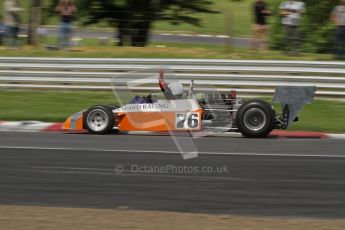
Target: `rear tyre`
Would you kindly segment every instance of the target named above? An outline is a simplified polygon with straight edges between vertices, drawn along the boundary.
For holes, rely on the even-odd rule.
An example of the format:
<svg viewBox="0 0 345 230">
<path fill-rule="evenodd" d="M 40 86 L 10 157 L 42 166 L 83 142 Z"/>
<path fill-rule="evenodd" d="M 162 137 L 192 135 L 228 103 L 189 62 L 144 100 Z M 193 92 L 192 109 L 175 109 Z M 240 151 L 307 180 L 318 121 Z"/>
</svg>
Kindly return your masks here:
<svg viewBox="0 0 345 230">
<path fill-rule="evenodd" d="M 112 109 L 106 106 L 94 106 L 90 108 L 89 108 L 84 115 L 84 128 L 90 132 L 92 134 L 102 135 L 112 133 L 115 125 L 115 117 L 112 111 Z"/>
<path fill-rule="evenodd" d="M 236 123 L 239 130 L 245 137 L 252 138 L 262 138 L 267 137 L 274 127 L 275 121 L 275 112 L 272 108 L 271 105 L 264 101 L 260 100 L 253 100 L 247 102 L 240 107 L 237 113 L 236 118 Z"/>
</svg>

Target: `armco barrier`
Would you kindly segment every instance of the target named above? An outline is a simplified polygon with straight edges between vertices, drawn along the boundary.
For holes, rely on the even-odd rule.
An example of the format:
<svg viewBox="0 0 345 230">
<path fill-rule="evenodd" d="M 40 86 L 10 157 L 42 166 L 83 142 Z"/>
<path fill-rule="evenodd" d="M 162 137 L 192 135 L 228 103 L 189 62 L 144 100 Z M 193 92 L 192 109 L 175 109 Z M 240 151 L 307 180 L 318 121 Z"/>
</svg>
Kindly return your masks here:
<svg viewBox="0 0 345 230">
<path fill-rule="evenodd" d="M 64 89 L 97 90 L 110 90 L 110 78 L 117 74 L 136 70 L 163 66 L 172 69 L 183 83 L 187 83 L 191 79 L 195 80 L 195 84 L 212 85 L 222 91 L 232 88 L 246 94 L 272 94 L 276 85 L 312 85 L 318 87 L 317 96 L 322 97 L 328 97 L 345 98 L 345 62 L 304 61 L 246 60 L 190 59 L 117 59 L 103 58 L 99 59 L 91 58 L 54 58 L 0 57 L 0 88 Z M 140 87 L 141 90 L 158 90 L 158 87 Z M 135 79 L 118 78 L 117 81 L 121 82 Z"/>
</svg>

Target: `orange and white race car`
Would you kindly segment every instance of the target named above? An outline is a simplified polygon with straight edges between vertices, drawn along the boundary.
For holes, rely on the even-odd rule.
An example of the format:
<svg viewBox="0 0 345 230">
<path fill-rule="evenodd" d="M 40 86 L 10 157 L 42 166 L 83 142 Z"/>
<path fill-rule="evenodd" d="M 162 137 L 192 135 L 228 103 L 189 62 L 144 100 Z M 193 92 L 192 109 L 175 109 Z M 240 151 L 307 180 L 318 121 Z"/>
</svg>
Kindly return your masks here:
<svg viewBox="0 0 345 230">
<path fill-rule="evenodd" d="M 87 131 L 92 134 L 103 134 L 136 131 L 170 132 L 181 131 L 196 132 L 220 130 L 227 132 L 241 132 L 245 137 L 256 138 L 266 137 L 273 129 L 286 129 L 292 122 L 297 120 L 298 113 L 305 103 L 312 103 L 316 88 L 308 86 L 294 87 L 287 86 L 277 87 L 274 98 L 274 101 L 282 105 L 282 113 L 278 114 L 274 110 L 273 106 L 265 101 L 257 99 L 246 101 L 238 98 L 235 90 L 230 90 L 226 93 L 209 92 L 203 93 L 201 97 L 197 97 L 194 91 L 194 81 L 190 81 L 189 89 L 186 90 L 182 84 L 178 81 L 171 81 L 169 82 L 164 79 L 164 71 L 160 70 L 157 74 L 157 80 L 161 90 L 162 98 L 154 94 L 146 96 L 136 96 L 126 104 L 122 106 L 108 105 L 97 105 L 75 114 L 68 118 L 63 125 L 63 129 L 67 131 Z"/>
</svg>

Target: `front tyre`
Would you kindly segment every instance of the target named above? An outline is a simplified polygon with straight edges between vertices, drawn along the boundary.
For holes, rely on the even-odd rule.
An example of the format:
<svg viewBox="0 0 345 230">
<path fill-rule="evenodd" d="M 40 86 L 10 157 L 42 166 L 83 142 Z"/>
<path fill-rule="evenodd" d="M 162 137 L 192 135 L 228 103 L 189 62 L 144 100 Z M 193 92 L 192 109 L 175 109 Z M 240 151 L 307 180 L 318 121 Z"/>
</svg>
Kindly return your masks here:
<svg viewBox="0 0 345 230">
<path fill-rule="evenodd" d="M 237 125 L 239 130 L 245 137 L 252 138 L 260 138 L 267 137 L 269 133 L 273 130 L 275 122 L 275 113 L 270 104 L 264 101 L 260 100 L 253 100 L 247 102 L 240 107 L 237 113 L 236 118 Z"/>
<path fill-rule="evenodd" d="M 100 135 L 108 134 L 112 132 L 115 124 L 115 120 L 114 115 L 110 107 L 104 106 L 94 106 L 90 108 L 89 108 L 84 115 L 84 128 L 90 132 L 90 133 Z"/>
</svg>

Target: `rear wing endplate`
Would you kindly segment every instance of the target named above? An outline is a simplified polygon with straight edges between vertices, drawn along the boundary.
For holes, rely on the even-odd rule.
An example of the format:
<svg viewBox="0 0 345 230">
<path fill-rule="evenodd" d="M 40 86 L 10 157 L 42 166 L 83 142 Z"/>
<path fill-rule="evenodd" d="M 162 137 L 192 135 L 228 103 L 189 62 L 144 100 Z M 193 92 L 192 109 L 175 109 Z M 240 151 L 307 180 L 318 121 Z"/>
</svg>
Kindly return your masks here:
<svg viewBox="0 0 345 230">
<path fill-rule="evenodd" d="M 283 128 L 287 128 L 297 117 L 300 111 L 305 104 L 309 104 L 313 102 L 316 90 L 316 86 L 277 86 L 273 99 L 274 102 L 281 104 L 282 108 L 282 116 Z"/>
</svg>

